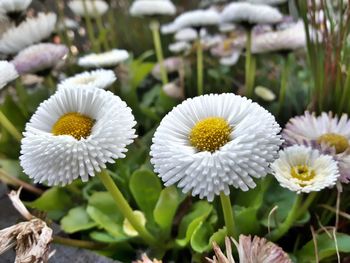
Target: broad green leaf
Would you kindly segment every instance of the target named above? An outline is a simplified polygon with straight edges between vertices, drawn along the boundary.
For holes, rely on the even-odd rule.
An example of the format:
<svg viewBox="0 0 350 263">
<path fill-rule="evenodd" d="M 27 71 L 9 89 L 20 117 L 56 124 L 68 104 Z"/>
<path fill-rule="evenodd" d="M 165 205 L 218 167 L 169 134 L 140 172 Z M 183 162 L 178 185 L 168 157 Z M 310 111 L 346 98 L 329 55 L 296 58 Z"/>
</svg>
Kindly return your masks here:
<svg viewBox="0 0 350 263">
<path fill-rule="evenodd" d="M 122 238 L 117 238 L 113 236 L 106 232 L 102 231 L 94 231 L 88 234 L 90 235 L 90 236 L 93 240 L 104 243 L 116 243 L 129 239 L 128 237 Z"/>
<path fill-rule="evenodd" d="M 167 188 L 166 188 L 161 191 L 160 196 L 153 212 L 154 219 L 157 224 L 164 230 L 165 230 L 168 234 L 171 229 L 172 222 L 175 215 L 177 209 L 181 201 L 177 190 L 176 187 L 172 186 Z"/>
<path fill-rule="evenodd" d="M 26 202 L 27 205 L 32 208 L 47 212 L 49 217 L 55 220 L 57 220 L 63 216 L 66 212 L 73 204 L 72 204 L 70 196 L 61 188 L 55 187 L 52 188 L 48 190 L 36 200 L 32 202 Z"/>
<path fill-rule="evenodd" d="M 249 208 L 235 206 L 235 223 L 239 230 L 241 234 L 255 234 L 259 232 L 260 224 L 258 223 L 257 214 L 257 208 L 253 207 L 247 207 Z"/>
<path fill-rule="evenodd" d="M 79 206 L 69 210 L 68 214 L 60 220 L 61 228 L 67 233 L 73 233 L 84 230 L 90 229 L 96 226 L 98 224 L 95 222 L 93 222 L 87 213 L 85 207 Z"/>
<path fill-rule="evenodd" d="M 317 246 L 318 256 L 320 261 L 332 256 L 336 255 L 336 247 L 334 239 L 332 239 L 325 233 L 316 236 L 317 242 Z M 312 239 L 300 250 L 296 254 L 298 259 L 298 263 L 312 263 L 316 262 L 314 243 Z M 336 236 L 339 253 L 350 253 L 350 236 L 342 233 L 337 233 Z"/>
<path fill-rule="evenodd" d="M 95 207 L 97 209 L 102 213 L 107 216 L 111 218 L 114 222 L 118 223 L 122 223 L 124 217 L 123 216 L 116 205 L 114 200 L 111 195 L 107 192 L 94 192 L 90 197 L 88 201 L 89 206 Z"/>
<path fill-rule="evenodd" d="M 159 179 L 151 170 L 141 169 L 134 172 L 131 177 L 129 184 L 131 192 L 137 204 L 142 212 L 145 212 L 146 218 L 151 219 L 153 218 L 153 211 L 156 205 L 162 189 L 161 184 Z"/>
<path fill-rule="evenodd" d="M 136 89 L 146 77 L 152 70 L 154 66 L 154 63 L 147 62 L 143 62 L 138 60 L 135 60 L 131 62 L 130 67 L 130 72 L 132 72 L 131 79 L 131 85 L 133 89 Z"/>
<path fill-rule="evenodd" d="M 213 228 L 209 223 L 205 222 L 201 222 L 197 227 L 194 232 L 191 238 L 191 246 L 193 250 L 199 253 L 207 252 L 208 251 L 212 250 L 212 243 L 215 242 L 219 245 L 224 243 L 225 238 L 226 234 L 226 228 L 223 228 L 218 230 L 214 233 L 213 234 L 214 230 Z"/>
</svg>

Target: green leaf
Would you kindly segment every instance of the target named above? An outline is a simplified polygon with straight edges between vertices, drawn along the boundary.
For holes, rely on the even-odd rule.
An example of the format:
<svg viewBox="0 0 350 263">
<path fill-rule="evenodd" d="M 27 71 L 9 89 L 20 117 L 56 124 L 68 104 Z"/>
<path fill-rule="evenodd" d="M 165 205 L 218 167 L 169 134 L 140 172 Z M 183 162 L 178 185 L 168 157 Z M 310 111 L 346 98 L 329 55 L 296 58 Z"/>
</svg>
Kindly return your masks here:
<svg viewBox="0 0 350 263">
<path fill-rule="evenodd" d="M 184 247 L 185 246 L 189 243 L 194 232 L 198 226 L 203 221 L 209 216 L 212 211 L 213 207 L 208 202 L 202 201 L 198 201 L 200 202 L 195 203 L 192 208 L 189 214 L 185 215 L 180 224 L 179 231 L 178 239 L 176 240 L 177 244 Z"/>
<path fill-rule="evenodd" d="M 167 233 L 169 233 L 171 229 L 172 222 L 175 215 L 177 209 L 181 201 L 177 190 L 176 187 L 172 186 L 167 188 L 166 188 L 161 191 L 160 196 L 153 212 L 154 219 L 157 224 Z"/>
<path fill-rule="evenodd" d="M 96 208 L 105 215 L 109 217 L 110 217 L 110 219 L 117 223 L 122 223 L 124 217 L 123 216 L 120 212 L 116 205 L 114 200 L 111 195 L 107 192 L 94 192 L 90 197 L 88 201 L 89 206 L 95 207 Z"/>
<path fill-rule="evenodd" d="M 259 232 L 260 226 L 258 222 L 257 215 L 257 213 L 258 209 L 254 207 L 247 207 L 249 208 L 235 206 L 235 223 L 238 228 L 239 228 L 239 232 L 243 234 L 256 234 Z"/>
<path fill-rule="evenodd" d="M 128 237 L 122 238 L 117 238 L 113 236 L 106 232 L 102 231 L 94 231 L 89 234 L 92 239 L 99 242 L 106 243 L 117 243 L 128 239 Z"/>
<path fill-rule="evenodd" d="M 205 222 L 201 222 L 197 227 L 194 232 L 191 238 L 191 246 L 193 250 L 199 253 L 209 252 L 212 248 L 212 243 L 215 242 L 220 245 L 224 243 L 225 238 L 226 234 L 226 228 L 219 229 L 219 230 L 214 233 L 213 234 L 214 230 L 213 228 L 209 223 Z"/>
<path fill-rule="evenodd" d="M 85 208 L 81 206 L 74 208 L 70 210 L 66 216 L 62 218 L 60 224 L 61 224 L 61 228 L 67 233 L 73 233 L 84 230 L 90 229 L 96 226 L 98 224 L 95 222 L 93 222 L 87 213 Z"/>
<path fill-rule="evenodd" d="M 55 220 L 57 220 L 62 217 L 65 213 L 72 205 L 71 198 L 62 188 L 54 187 L 48 190 L 36 200 L 32 202 L 26 202 L 26 206 L 27 205 L 32 208 L 47 212 L 49 217 Z"/>
<path fill-rule="evenodd" d="M 136 202 L 139 207 L 145 214 L 148 219 L 153 219 L 153 211 L 156 205 L 160 195 L 162 189 L 161 184 L 159 179 L 151 170 L 141 169 L 134 172 L 131 177 L 129 185 L 132 194 Z"/>
<path fill-rule="evenodd" d="M 317 242 L 317 246 L 318 256 L 320 261 L 332 256 L 336 255 L 336 247 L 334 239 L 332 239 L 325 233 L 316 236 Z M 311 240 L 300 250 L 298 251 L 296 255 L 298 259 L 298 263 L 311 263 L 316 262 L 314 244 L 313 240 Z M 350 236 L 342 233 L 337 233 L 336 236 L 339 253 L 350 253 Z"/>
</svg>

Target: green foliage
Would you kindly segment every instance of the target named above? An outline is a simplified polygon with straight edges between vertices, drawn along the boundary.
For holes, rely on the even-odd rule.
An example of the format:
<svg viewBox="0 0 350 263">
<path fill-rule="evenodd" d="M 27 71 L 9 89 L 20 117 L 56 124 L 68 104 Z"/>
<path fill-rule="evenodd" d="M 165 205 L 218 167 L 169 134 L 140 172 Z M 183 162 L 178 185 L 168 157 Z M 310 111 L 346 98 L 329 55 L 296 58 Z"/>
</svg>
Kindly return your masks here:
<svg viewBox="0 0 350 263">
<path fill-rule="evenodd" d="M 61 219 L 60 224 L 63 230 L 67 233 L 73 233 L 81 231 L 90 229 L 98 225 L 97 224 L 97 223 L 91 220 L 85 208 L 86 207 L 79 206 L 69 210 L 67 215 Z"/>
</svg>

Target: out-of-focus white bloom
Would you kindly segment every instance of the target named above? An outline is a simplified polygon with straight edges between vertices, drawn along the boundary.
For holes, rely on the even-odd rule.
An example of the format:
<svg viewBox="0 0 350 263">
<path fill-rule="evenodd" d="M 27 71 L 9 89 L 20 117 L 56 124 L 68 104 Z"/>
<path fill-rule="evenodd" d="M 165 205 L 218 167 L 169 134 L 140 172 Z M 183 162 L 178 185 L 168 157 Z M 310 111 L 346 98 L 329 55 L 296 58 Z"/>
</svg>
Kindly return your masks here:
<svg viewBox="0 0 350 263">
<path fill-rule="evenodd" d="M 75 29 L 79 28 L 79 24 L 75 20 L 68 18 L 64 18 L 64 20 L 59 22 L 57 26 L 58 31 L 62 31 L 66 29 Z"/>
<path fill-rule="evenodd" d="M 109 6 L 108 5 L 105 1 L 101 0 L 72 0 L 68 2 L 69 9 L 70 8 L 75 15 L 83 17 L 96 17 L 104 15 L 108 10 Z"/>
<path fill-rule="evenodd" d="M 253 4 L 258 4 L 273 5 L 277 5 L 282 4 L 287 2 L 289 0 L 244 0 Z"/>
<path fill-rule="evenodd" d="M 123 222 L 123 230 L 126 235 L 133 237 L 138 236 L 139 234 L 134 228 L 131 224 L 127 218 L 125 218 Z M 140 211 L 136 210 L 132 212 L 141 225 L 145 226 L 146 224 L 146 219 L 144 213 Z"/>
<path fill-rule="evenodd" d="M 303 192 L 307 193 L 315 191 L 319 191 L 327 187 L 334 186 L 338 180 L 339 174 L 337 163 L 330 155 L 323 155 L 317 150 L 301 145 L 295 145 L 290 147 L 289 147 L 280 152 L 280 157 L 271 166 L 274 175 L 282 187 L 288 188 L 290 190 L 299 193 Z"/>
<path fill-rule="evenodd" d="M 78 64 L 79 66 L 91 68 L 96 67 L 94 68 L 103 67 L 110 67 L 115 66 L 128 59 L 129 57 L 129 53 L 125 50 L 117 49 L 113 49 L 113 50 L 106 52 L 97 54 L 95 53 L 89 54 L 80 58 L 79 57 Z"/>
<path fill-rule="evenodd" d="M 162 25 L 160 30 L 162 34 L 166 35 L 168 34 L 172 34 L 176 33 L 178 29 L 175 23 L 171 23 L 163 25 Z"/>
<path fill-rule="evenodd" d="M 35 43 L 37 43 L 50 36 L 54 29 L 57 18 L 56 14 L 52 13 L 39 13 L 37 17 L 33 18 L 28 18 L 17 27 L 10 28 L 3 34 L 0 40 L 0 53 L 9 54 L 13 54 L 18 52 L 22 50 L 22 49 Z"/>
<path fill-rule="evenodd" d="M 196 40 L 198 38 L 198 34 L 196 30 L 192 28 L 186 28 L 179 30 L 175 35 L 174 37 L 176 41 L 180 42 L 182 41 L 186 42 L 190 42 Z"/>
<path fill-rule="evenodd" d="M 216 11 L 212 9 L 207 9 L 209 10 L 197 10 L 186 12 L 177 17 L 174 22 L 175 24 L 179 29 L 182 28 L 194 27 L 195 28 L 209 26 L 217 25 L 219 22 L 219 13 Z"/>
<path fill-rule="evenodd" d="M 177 54 L 178 53 L 184 53 L 190 50 L 192 45 L 187 42 L 181 41 L 183 42 L 177 42 L 170 44 L 168 48 L 169 48 L 170 51 Z"/>
<path fill-rule="evenodd" d="M 223 36 L 218 34 L 216 35 L 207 35 L 201 38 L 201 42 L 204 48 L 206 49 L 210 49 L 210 48 L 219 44 L 223 42 L 224 40 Z"/>
<path fill-rule="evenodd" d="M 14 23 L 6 16 L 4 15 L 3 17 L 0 13 L 0 39 L 1 39 L 3 34 L 9 29 L 13 27 L 14 27 Z"/>
<path fill-rule="evenodd" d="M 62 89 L 41 104 L 26 126 L 22 141 L 20 161 L 25 173 L 36 182 L 42 183 L 47 181 L 48 185 L 66 185 L 80 177 L 84 182 L 106 167 L 106 163 L 114 163 L 116 158 L 124 158 L 127 151 L 126 146 L 132 143 L 136 136 L 133 128 L 136 123 L 129 107 L 119 97 L 108 91 L 101 89 L 84 89 L 71 87 Z"/>
<path fill-rule="evenodd" d="M 64 80 L 58 85 L 58 89 L 65 88 L 65 87 L 72 88 L 97 88 L 106 89 L 116 81 L 116 77 L 113 71 L 111 70 L 98 69 L 93 71 L 80 73 L 81 74 L 76 74 L 75 76 L 68 78 Z"/>
<path fill-rule="evenodd" d="M 238 61 L 240 57 L 241 53 L 241 50 L 237 49 L 238 50 L 234 50 L 230 56 L 226 57 L 222 57 L 220 60 L 220 64 L 227 66 L 231 66 L 235 65 Z"/>
<path fill-rule="evenodd" d="M 261 86 L 259 86 L 255 88 L 254 92 L 257 96 L 266 101 L 272 101 L 276 99 L 276 95 L 269 89 L 265 87 Z"/>
<path fill-rule="evenodd" d="M 13 64 L 12 64 L 7 61 L 1 61 L 0 59 L 0 89 L 1 89 L 9 82 L 17 78 L 18 77 L 18 73 L 15 68 Z"/>
<path fill-rule="evenodd" d="M 169 57 L 163 61 L 163 65 L 164 69 L 168 74 L 176 72 L 178 72 L 183 66 L 184 61 L 183 60 L 181 57 Z M 152 74 L 156 79 L 161 80 L 161 68 L 159 63 L 157 63 L 152 70 Z"/>
<path fill-rule="evenodd" d="M 131 6 L 130 9 L 130 14 L 133 16 L 145 16 L 164 15 L 174 15 L 176 12 L 176 8 L 174 4 L 169 0 L 135 0 Z"/>
<path fill-rule="evenodd" d="M 219 24 L 219 31 L 223 33 L 231 32 L 235 30 L 236 29 L 236 25 L 232 23 L 221 23 L 223 24 Z"/>
<path fill-rule="evenodd" d="M 233 2 L 225 7 L 220 16 L 222 23 L 231 22 L 244 22 L 252 24 L 272 24 L 280 22 L 284 16 L 279 12 L 279 10 L 273 7 L 267 5 L 263 5 L 253 4 L 245 2 Z"/>
<path fill-rule="evenodd" d="M 185 192 L 192 191 L 192 195 L 212 201 L 217 194 L 223 193 L 229 196 L 231 186 L 247 191 L 256 186 L 252 178 L 260 178 L 264 176 L 270 171 L 269 166 L 278 156 L 277 152 L 282 142 L 279 132 L 280 128 L 272 115 L 259 105 L 245 98 L 231 94 L 211 94 L 188 99 L 176 107 L 164 117 L 154 135 L 150 153 L 155 172 L 159 174 L 166 186 L 175 184 Z"/>
<path fill-rule="evenodd" d="M 49 43 L 41 43 L 26 48 L 20 52 L 19 51 L 18 55 L 10 62 L 14 64 L 19 74 L 31 73 L 35 73 L 47 69 L 54 68 L 58 63 L 61 60 L 68 54 L 68 49 L 65 45 L 61 45 Z"/>
<path fill-rule="evenodd" d="M 1 0 L 0 3 L 0 13 L 5 14 L 7 14 L 21 12 L 27 9 L 30 4 L 31 4 L 32 0 Z"/>
<path fill-rule="evenodd" d="M 177 83 L 177 81 L 173 81 L 175 82 L 171 82 L 163 86 L 163 90 L 169 97 L 180 100 L 180 99 L 184 99 L 185 96 L 184 91 Z"/>
</svg>

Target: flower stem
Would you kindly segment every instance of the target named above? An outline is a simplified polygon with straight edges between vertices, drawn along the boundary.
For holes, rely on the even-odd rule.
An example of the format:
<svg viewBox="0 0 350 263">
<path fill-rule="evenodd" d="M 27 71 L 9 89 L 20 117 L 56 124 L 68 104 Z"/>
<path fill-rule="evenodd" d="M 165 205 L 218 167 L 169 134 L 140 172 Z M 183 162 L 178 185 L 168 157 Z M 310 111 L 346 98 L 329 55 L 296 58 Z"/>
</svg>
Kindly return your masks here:
<svg viewBox="0 0 350 263">
<path fill-rule="evenodd" d="M 279 227 L 273 231 L 268 235 L 268 238 L 272 241 L 276 241 L 281 238 L 284 234 L 288 232 L 288 231 L 292 226 L 296 219 L 297 220 L 300 215 L 299 210 L 300 212 L 300 207 L 302 200 L 302 195 L 298 194 L 290 211 L 287 217 L 283 223 L 279 225 Z"/>
<path fill-rule="evenodd" d="M 288 55 L 286 56 L 284 56 L 284 63 L 281 75 L 281 82 L 279 98 L 278 114 L 280 115 L 282 110 L 285 99 L 288 83 L 289 63 L 290 65 L 289 60 L 290 60 Z"/>
<path fill-rule="evenodd" d="M 92 241 L 79 240 L 67 238 L 56 236 L 53 237 L 53 242 L 57 244 L 65 245 L 75 247 L 87 249 L 96 250 L 105 248 L 107 245 L 99 243 L 91 242 Z"/>
<path fill-rule="evenodd" d="M 9 120 L 3 113 L 0 109 L 0 123 L 15 139 L 20 142 L 22 138 L 22 136 L 20 132 L 17 129 Z"/>
<path fill-rule="evenodd" d="M 197 86 L 198 96 L 201 95 L 203 95 L 204 92 L 203 87 L 203 48 L 201 42 L 200 36 L 199 35 L 197 42 Z"/>
<path fill-rule="evenodd" d="M 159 22 L 155 20 L 153 20 L 150 24 L 150 28 L 152 32 L 154 45 L 158 62 L 160 67 L 162 81 L 163 85 L 166 85 L 168 82 L 168 78 L 167 73 L 164 66 L 164 61 L 162 48 L 160 36 L 159 31 Z"/>
<path fill-rule="evenodd" d="M 117 186 L 109 175 L 107 171 L 108 170 L 102 170 L 98 175 L 104 185 L 109 192 L 112 196 L 118 208 L 124 216 L 130 223 L 139 234 L 141 238 L 143 238 L 147 243 L 151 245 L 155 245 L 156 244 L 156 240 L 148 231 L 139 221 L 135 216 L 132 209 L 121 193 Z"/>
<path fill-rule="evenodd" d="M 93 26 L 91 18 L 89 16 L 87 9 L 87 0 L 83 0 L 83 4 L 85 16 L 84 17 L 86 23 L 87 31 L 90 43 L 91 43 L 93 51 L 96 52 L 100 52 L 100 46 L 98 45 L 98 41 L 96 40 Z"/>
<path fill-rule="evenodd" d="M 253 56 L 251 51 L 252 41 L 252 30 L 248 28 L 247 33 L 246 52 L 245 71 L 245 79 L 246 93 L 247 97 L 252 98 L 253 94 L 254 85 L 255 79 L 256 61 L 254 56 Z"/>
<path fill-rule="evenodd" d="M 222 191 L 220 194 L 220 198 L 224 216 L 224 219 L 227 231 L 227 235 L 236 239 L 237 235 L 234 222 L 234 216 L 232 207 L 230 199 L 230 196 L 225 195 Z"/>
</svg>

